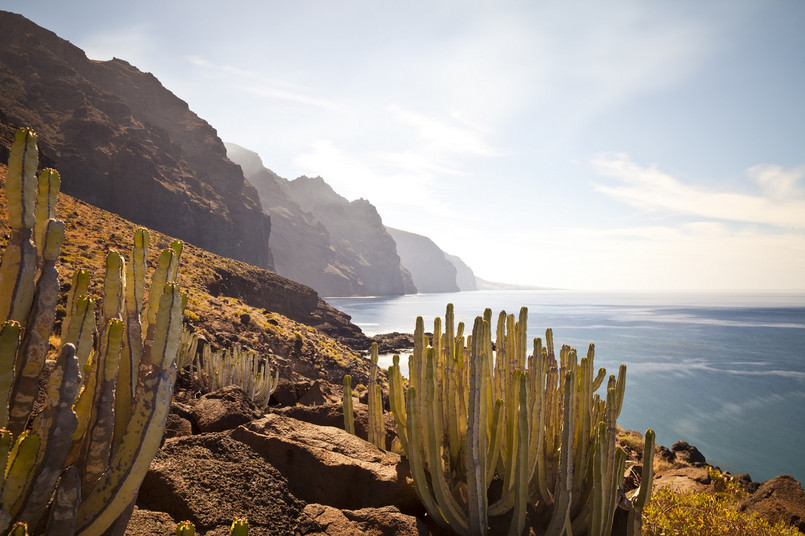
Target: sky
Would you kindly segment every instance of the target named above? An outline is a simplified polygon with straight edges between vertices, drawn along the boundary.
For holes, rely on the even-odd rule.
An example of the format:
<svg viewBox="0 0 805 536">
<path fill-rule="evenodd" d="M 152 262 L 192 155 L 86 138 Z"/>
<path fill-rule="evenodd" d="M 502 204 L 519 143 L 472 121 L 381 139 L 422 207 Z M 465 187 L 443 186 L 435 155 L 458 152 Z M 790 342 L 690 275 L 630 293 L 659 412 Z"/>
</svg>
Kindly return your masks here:
<svg viewBox="0 0 805 536">
<path fill-rule="evenodd" d="M 221 138 L 258 152 L 266 166 L 283 177 L 321 176 L 346 199 L 365 198 L 375 205 L 386 225 L 425 235 L 447 252 L 461 257 L 484 280 L 588 290 L 805 289 L 805 23 L 805 1 L 488 1 L 335 1 L 329 0 L 242 2 L 166 0 L 122 3 L 0 0 L 0 9 L 20 13 L 83 49 L 91 59 L 121 58 L 152 74 L 216 129 Z"/>
</svg>

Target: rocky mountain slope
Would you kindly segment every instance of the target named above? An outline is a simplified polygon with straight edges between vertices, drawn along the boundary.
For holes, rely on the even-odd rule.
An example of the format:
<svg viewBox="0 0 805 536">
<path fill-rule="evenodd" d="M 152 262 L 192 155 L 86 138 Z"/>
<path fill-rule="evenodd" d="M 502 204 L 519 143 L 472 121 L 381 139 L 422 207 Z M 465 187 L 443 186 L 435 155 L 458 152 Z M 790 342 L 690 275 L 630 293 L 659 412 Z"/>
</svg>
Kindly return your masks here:
<svg viewBox="0 0 805 536">
<path fill-rule="evenodd" d="M 257 189 L 263 208 L 272 218 L 272 251 L 277 272 L 312 287 L 324 296 L 379 295 L 397 295 L 416 291 L 409 274 L 401 266 L 394 242 L 386 232 L 375 208 L 366 200 L 348 201 L 336 193 L 319 177 L 313 179 L 302 177 L 293 181 L 288 181 L 265 167 L 256 153 L 234 144 L 226 144 L 229 157 L 241 166 L 246 177 Z"/>
<path fill-rule="evenodd" d="M 349 373 L 367 383 L 369 363 L 357 351 L 368 348 L 371 341 L 350 321 L 349 316 L 328 305 L 310 288 L 263 269 L 213 254 L 186 243 L 182 255 L 178 281 L 189 297 L 184 319 L 191 328 L 217 347 L 230 347 L 236 342 L 255 350 L 278 365 L 284 381 L 308 381 L 321 378 L 339 386 L 345 373 Z M 65 222 L 66 236 L 58 264 L 60 281 L 64 290 L 61 297 L 63 306 L 72 275 L 79 267 L 91 272 L 90 294 L 101 295 L 106 252 L 113 248 L 129 257 L 136 224 L 65 194 L 60 194 L 56 216 Z M 4 250 L 8 235 L 5 189 L 6 166 L 0 165 L 0 251 Z M 153 266 L 161 249 L 168 246 L 173 238 L 152 230 L 149 263 Z"/>
<path fill-rule="evenodd" d="M 456 278 L 457 274 L 456 268 L 447 258 L 444 252 L 430 239 L 424 236 L 388 227 L 386 229 L 396 242 L 402 263 L 411 273 L 414 283 L 419 291 L 428 293 L 445 292 L 456 292 L 460 290 Z"/>
<path fill-rule="evenodd" d="M 0 10 L 0 121 L 34 128 L 39 134 L 40 149 L 47 164 L 60 169 L 63 191 L 140 224 L 171 234 L 207 250 L 264 268 L 273 267 L 269 246 L 270 220 L 261 209 L 256 191 L 244 178 L 241 169 L 226 158 L 226 149 L 213 128 L 189 109 L 187 104 L 167 90 L 152 74 L 142 72 L 123 60 L 92 61 L 77 47 L 19 15 Z"/>
</svg>

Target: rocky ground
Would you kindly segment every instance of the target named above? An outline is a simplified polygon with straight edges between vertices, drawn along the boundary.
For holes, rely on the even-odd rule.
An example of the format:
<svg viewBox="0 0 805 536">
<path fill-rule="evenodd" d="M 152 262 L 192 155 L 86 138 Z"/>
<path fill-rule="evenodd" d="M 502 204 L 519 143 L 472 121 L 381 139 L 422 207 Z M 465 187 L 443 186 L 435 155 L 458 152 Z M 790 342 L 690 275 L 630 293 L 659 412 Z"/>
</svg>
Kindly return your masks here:
<svg viewBox="0 0 805 536">
<path fill-rule="evenodd" d="M 306 405 L 298 403 L 271 406 L 265 413 L 258 410 L 238 387 L 230 387 L 198 397 L 188 387 L 186 374 L 180 381 L 162 448 L 151 464 L 126 533 L 132 536 L 153 536 L 170 534 L 177 521 L 191 519 L 202 534 L 225 535 L 233 518 L 245 515 L 250 521 L 250 535 L 371 535 L 375 536 L 443 534 L 431 522 L 416 496 L 406 459 L 392 452 L 379 450 L 365 440 L 367 407 L 355 400 L 357 437 L 343 431 L 343 410 L 337 395 L 324 388 L 312 391 L 312 384 L 294 385 L 287 381 L 278 393 L 281 399 L 297 389 L 311 394 Z M 783 475 L 763 483 L 753 482 L 747 474 L 734 476 L 751 494 L 744 501 L 741 509 L 756 512 L 774 522 L 782 519 L 805 530 L 805 492 L 791 476 Z M 670 487 L 679 491 L 715 491 L 705 458 L 695 447 L 679 441 L 670 448 L 660 447 L 656 461 L 655 488 Z M 618 441 L 629 455 L 627 484 L 635 488 L 639 482 L 642 440 L 637 432 L 623 431 Z M 394 422 L 387 414 L 388 444 L 393 436 Z"/>
</svg>

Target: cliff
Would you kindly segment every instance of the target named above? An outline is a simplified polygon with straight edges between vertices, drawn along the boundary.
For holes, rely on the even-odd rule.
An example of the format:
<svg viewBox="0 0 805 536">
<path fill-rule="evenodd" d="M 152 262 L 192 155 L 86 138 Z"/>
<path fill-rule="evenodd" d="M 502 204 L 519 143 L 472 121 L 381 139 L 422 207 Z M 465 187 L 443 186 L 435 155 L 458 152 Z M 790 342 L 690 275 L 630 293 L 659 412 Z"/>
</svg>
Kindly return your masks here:
<svg viewBox="0 0 805 536">
<path fill-rule="evenodd" d="M 276 272 L 311 287 L 323 295 L 334 296 L 346 296 L 358 294 L 360 283 L 353 269 L 343 264 L 337 257 L 327 229 L 311 214 L 304 211 L 286 192 L 288 181 L 265 167 L 257 154 L 234 144 L 226 143 L 228 156 L 242 167 L 246 179 L 256 188 L 264 211 L 272 217 L 271 245 Z"/>
<path fill-rule="evenodd" d="M 445 253 L 445 256 L 450 263 L 456 268 L 456 283 L 458 286 L 460 291 L 471 291 L 478 290 L 478 285 L 476 277 L 472 269 L 459 257 Z"/>
<path fill-rule="evenodd" d="M 92 61 L 77 47 L 19 15 L 0 10 L 0 120 L 18 126 L 30 126 L 38 132 L 43 159 L 61 172 L 63 191 L 141 224 L 170 234 L 208 250 L 264 268 L 273 268 L 269 247 L 270 219 L 262 211 L 256 191 L 244 178 L 241 169 L 226 158 L 226 149 L 213 128 L 191 111 L 186 103 L 167 90 L 152 74 L 142 72 L 123 60 Z"/>
<path fill-rule="evenodd" d="M 460 290 L 457 281 L 457 269 L 447 258 L 444 252 L 430 239 L 421 235 L 387 227 L 386 229 L 396 243 L 402 264 L 410 271 L 415 285 L 420 292 L 432 293 L 447 292 L 456 292 Z"/>
<path fill-rule="evenodd" d="M 272 250 L 277 273 L 308 285 L 324 296 L 379 295 L 397 295 L 416 291 L 410 276 L 401 266 L 394 242 L 385 231 L 381 219 L 374 206 L 364 200 L 350 202 L 339 195 L 321 178 L 311 179 L 303 177 L 291 182 L 266 168 L 257 153 L 229 142 L 226 146 L 230 158 L 241 166 L 246 178 L 256 188 L 264 211 L 272 217 Z"/>
<path fill-rule="evenodd" d="M 349 201 L 336 193 L 321 177 L 311 178 L 303 176 L 287 183 L 287 190 L 291 198 L 297 202 L 304 211 L 312 213 L 327 229 L 339 263 L 352 268 L 355 275 L 355 295 L 399 295 L 417 291 L 410 275 L 401 265 L 395 242 L 387 232 L 375 207 L 365 199 Z"/>
</svg>

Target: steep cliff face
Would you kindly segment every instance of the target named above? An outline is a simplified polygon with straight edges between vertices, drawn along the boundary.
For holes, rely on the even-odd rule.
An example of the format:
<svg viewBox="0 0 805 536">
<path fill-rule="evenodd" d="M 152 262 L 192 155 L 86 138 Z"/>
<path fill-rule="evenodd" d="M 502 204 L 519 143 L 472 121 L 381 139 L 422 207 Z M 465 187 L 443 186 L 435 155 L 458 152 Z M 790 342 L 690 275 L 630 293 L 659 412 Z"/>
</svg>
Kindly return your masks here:
<svg viewBox="0 0 805 536">
<path fill-rule="evenodd" d="M 187 104 L 165 89 L 156 78 L 119 59 L 103 62 L 89 60 L 80 49 L 19 15 L 0 11 L 0 114 L 11 124 L 32 127 L 38 132 L 41 150 L 61 173 L 63 191 L 143 225 L 166 232 L 218 254 L 238 259 L 263 268 L 273 268 L 269 247 L 270 219 L 261 209 L 256 191 L 244 178 L 240 168 L 227 159 L 225 149 L 215 130 L 191 111 Z"/>
<path fill-rule="evenodd" d="M 460 257 L 445 253 L 445 256 L 450 263 L 456 268 L 456 283 L 460 291 L 471 291 L 478 290 L 478 286 L 476 277 L 473 271 Z"/>
<path fill-rule="evenodd" d="M 323 296 L 351 296 L 359 293 L 360 283 L 353 269 L 340 263 L 327 230 L 312 214 L 304 211 L 286 192 L 288 181 L 264 167 L 258 154 L 234 144 L 226 143 L 229 159 L 240 165 L 246 178 L 256 189 L 265 212 L 271 216 L 272 224 L 271 245 L 276 273 L 309 286 Z"/>
<path fill-rule="evenodd" d="M 363 198 L 350 202 L 336 193 L 321 177 L 309 178 L 304 176 L 286 183 L 286 192 L 304 211 L 312 214 L 328 231 L 335 254 L 336 265 L 349 268 L 355 295 L 399 295 L 416 291 L 410 275 L 401 265 L 394 241 L 385 229 L 375 207 Z"/>
<path fill-rule="evenodd" d="M 402 264 L 409 270 L 413 278 L 414 283 L 420 292 L 431 293 L 460 291 L 456 279 L 457 272 L 456 268 L 446 257 L 445 253 L 430 239 L 421 235 L 387 227 L 386 229 L 396 243 Z"/>
</svg>

